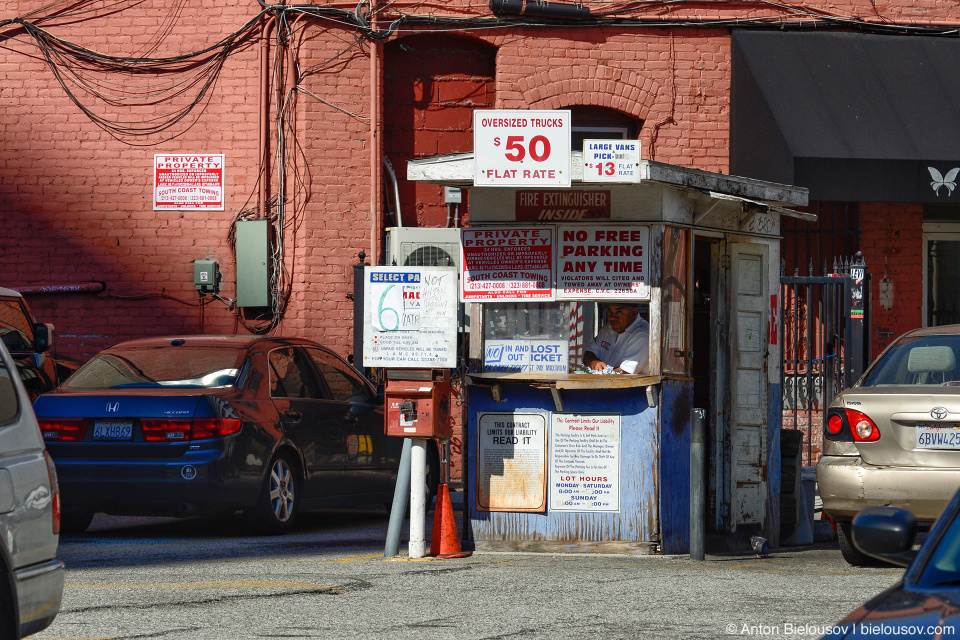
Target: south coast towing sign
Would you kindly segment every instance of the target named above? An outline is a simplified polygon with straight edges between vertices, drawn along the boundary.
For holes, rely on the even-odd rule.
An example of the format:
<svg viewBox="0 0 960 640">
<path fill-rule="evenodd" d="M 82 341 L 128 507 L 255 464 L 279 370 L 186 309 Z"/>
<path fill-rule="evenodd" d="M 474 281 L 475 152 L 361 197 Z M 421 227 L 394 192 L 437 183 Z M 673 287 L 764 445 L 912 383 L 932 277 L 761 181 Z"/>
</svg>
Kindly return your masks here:
<svg viewBox="0 0 960 640">
<path fill-rule="evenodd" d="M 164 210 L 224 211 L 224 154 L 154 154 L 154 175 L 153 210 Z"/>
</svg>

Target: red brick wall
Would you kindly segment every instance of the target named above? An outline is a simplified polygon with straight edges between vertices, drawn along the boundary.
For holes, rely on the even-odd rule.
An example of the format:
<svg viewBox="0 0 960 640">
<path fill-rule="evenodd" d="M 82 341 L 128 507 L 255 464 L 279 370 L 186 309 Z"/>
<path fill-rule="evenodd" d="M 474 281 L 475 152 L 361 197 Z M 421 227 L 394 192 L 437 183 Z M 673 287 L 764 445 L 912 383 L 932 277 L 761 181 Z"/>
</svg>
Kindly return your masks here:
<svg viewBox="0 0 960 640">
<path fill-rule="evenodd" d="M 384 52 L 384 128 L 385 150 L 398 176 L 403 226 L 443 227 L 448 225 L 448 209 L 444 202 L 442 186 L 406 181 L 406 164 L 408 160 L 445 154 L 471 152 L 473 148 L 472 121 L 474 109 L 492 108 L 494 101 L 494 84 L 496 49 L 488 44 L 469 38 L 442 35 L 406 37 L 388 44 Z M 459 210 L 464 213 L 469 203 L 465 199 Z"/>
<path fill-rule="evenodd" d="M 860 203 L 861 225 L 861 244 L 865 262 L 872 277 L 871 295 L 872 303 L 871 307 L 872 351 L 874 357 L 895 338 L 906 331 L 922 326 L 923 268 L 925 257 L 922 236 L 923 208 L 918 204 L 876 203 Z M 886 278 L 893 283 L 893 305 L 888 311 L 879 305 L 879 289 L 881 281 Z"/>
</svg>

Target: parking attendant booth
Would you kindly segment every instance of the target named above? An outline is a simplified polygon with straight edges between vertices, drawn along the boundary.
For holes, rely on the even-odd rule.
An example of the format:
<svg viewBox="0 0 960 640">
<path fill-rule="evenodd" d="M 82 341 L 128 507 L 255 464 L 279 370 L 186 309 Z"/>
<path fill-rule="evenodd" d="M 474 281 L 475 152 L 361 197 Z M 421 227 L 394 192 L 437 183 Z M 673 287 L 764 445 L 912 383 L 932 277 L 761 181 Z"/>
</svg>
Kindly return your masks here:
<svg viewBox="0 0 960 640">
<path fill-rule="evenodd" d="M 777 331 L 780 215 L 813 217 L 784 207 L 807 205 L 806 189 L 645 161 L 635 163 L 636 174 L 623 182 L 586 182 L 581 152 L 572 153 L 570 187 L 476 186 L 473 153 L 410 161 L 408 179 L 469 190 L 469 225 L 461 229 L 460 294 L 470 313 L 470 360 L 465 382 L 464 482 L 465 486 L 464 544 L 482 550 L 594 551 L 677 554 L 689 552 L 692 408 L 706 410 L 705 523 L 711 545 L 733 547 L 757 533 L 776 541 L 779 524 L 780 358 Z M 605 350 L 611 333 L 593 339 L 614 313 L 636 313 L 648 323 L 647 357 L 608 363 L 623 372 L 589 370 L 584 360 L 591 348 Z"/>
</svg>

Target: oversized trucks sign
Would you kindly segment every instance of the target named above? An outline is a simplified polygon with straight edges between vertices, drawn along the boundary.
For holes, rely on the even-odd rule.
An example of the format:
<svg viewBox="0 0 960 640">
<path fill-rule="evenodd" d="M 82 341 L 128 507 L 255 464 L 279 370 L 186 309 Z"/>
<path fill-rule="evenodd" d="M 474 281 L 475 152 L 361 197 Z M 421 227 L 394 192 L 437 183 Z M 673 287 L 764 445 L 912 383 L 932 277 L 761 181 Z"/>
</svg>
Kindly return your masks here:
<svg viewBox="0 0 960 640">
<path fill-rule="evenodd" d="M 154 154 L 154 195 L 153 210 L 161 210 L 224 211 L 224 154 Z"/>
<path fill-rule="evenodd" d="M 546 111 L 524 110 L 475 110 L 473 123 L 475 168 L 474 186 L 528 186 L 571 187 L 571 118 L 569 110 Z"/>
</svg>

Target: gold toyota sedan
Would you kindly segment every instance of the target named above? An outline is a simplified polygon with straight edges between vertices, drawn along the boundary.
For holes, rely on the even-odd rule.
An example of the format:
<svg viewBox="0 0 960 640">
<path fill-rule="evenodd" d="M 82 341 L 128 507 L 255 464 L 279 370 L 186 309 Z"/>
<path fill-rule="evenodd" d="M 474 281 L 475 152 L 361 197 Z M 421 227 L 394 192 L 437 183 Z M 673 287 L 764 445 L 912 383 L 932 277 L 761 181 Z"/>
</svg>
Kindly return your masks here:
<svg viewBox="0 0 960 640">
<path fill-rule="evenodd" d="M 894 506 L 912 511 L 921 524 L 929 525 L 940 515 L 960 485 L 960 324 L 914 330 L 901 336 L 880 355 L 855 385 L 838 396 L 831 405 L 824 431 L 824 453 L 817 466 L 817 479 L 824 510 L 837 522 L 840 546 L 844 557 L 850 564 L 861 565 L 871 561 L 851 543 L 851 519 L 863 508 L 873 506 Z"/>
</svg>

